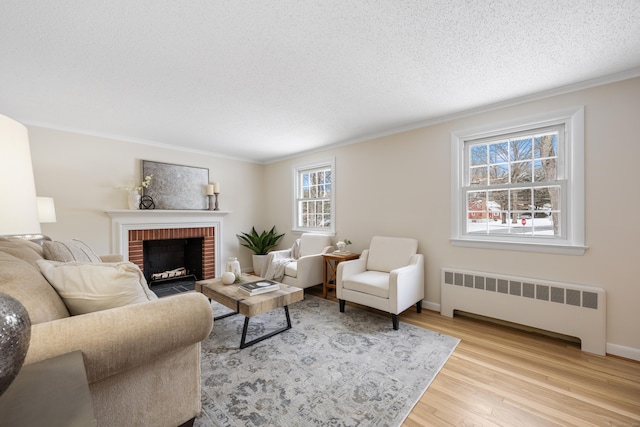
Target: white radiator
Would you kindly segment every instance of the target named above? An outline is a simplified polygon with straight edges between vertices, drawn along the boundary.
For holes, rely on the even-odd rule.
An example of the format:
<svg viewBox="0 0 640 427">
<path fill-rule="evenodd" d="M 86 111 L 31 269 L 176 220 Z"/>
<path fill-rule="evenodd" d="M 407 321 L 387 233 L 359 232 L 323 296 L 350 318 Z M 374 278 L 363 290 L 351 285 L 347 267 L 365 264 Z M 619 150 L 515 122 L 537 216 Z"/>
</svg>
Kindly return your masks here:
<svg viewBox="0 0 640 427">
<path fill-rule="evenodd" d="M 582 350 L 600 355 L 606 355 L 606 293 L 604 289 L 597 287 L 563 283 L 483 272 L 445 268 L 441 268 L 441 315 L 453 317 L 454 309 L 579 338 Z"/>
</svg>

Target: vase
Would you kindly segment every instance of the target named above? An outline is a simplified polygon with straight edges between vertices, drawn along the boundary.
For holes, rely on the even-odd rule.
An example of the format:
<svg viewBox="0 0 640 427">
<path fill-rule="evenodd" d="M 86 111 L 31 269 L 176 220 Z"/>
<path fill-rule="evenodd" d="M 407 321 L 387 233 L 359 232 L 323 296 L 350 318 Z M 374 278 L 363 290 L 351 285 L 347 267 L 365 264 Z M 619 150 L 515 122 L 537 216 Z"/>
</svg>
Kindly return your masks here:
<svg viewBox="0 0 640 427">
<path fill-rule="evenodd" d="M 236 257 L 230 257 L 226 265 L 226 272 L 230 272 L 235 275 L 234 276 L 234 281 L 239 281 L 241 277 L 241 269 L 240 264 Z"/>
<path fill-rule="evenodd" d="M 337 248 L 338 248 L 338 252 L 342 253 L 346 252 L 346 246 L 345 242 L 341 241 L 338 241 L 336 244 Z"/>
<path fill-rule="evenodd" d="M 128 205 L 129 209 L 134 210 L 139 209 L 141 196 L 138 191 L 139 190 L 130 190 L 128 194 Z"/>
<path fill-rule="evenodd" d="M 4 293 L 0 293 L 0 396 L 6 391 L 17 375 L 23 364 L 29 347 L 31 327 L 30 319 L 26 310 L 22 304 L 14 298 Z"/>
<path fill-rule="evenodd" d="M 254 274 L 259 276 L 262 277 L 266 272 L 266 263 L 267 255 L 259 255 L 253 254 L 252 257 L 253 264 Z"/>
</svg>

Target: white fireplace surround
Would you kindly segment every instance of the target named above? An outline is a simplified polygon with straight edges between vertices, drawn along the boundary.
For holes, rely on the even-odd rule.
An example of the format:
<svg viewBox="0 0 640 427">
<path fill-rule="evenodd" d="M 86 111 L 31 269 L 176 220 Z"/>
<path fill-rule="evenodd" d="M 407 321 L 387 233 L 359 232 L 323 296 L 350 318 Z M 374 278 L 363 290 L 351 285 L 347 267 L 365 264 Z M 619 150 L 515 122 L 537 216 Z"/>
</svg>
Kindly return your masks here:
<svg viewBox="0 0 640 427">
<path fill-rule="evenodd" d="M 182 210 L 157 210 L 110 210 L 106 212 L 111 218 L 111 247 L 113 252 L 122 255 L 125 260 L 129 260 L 129 231 L 138 230 L 190 228 L 209 227 L 214 227 L 215 267 L 215 273 L 223 271 L 221 262 L 223 258 L 222 253 L 223 243 L 223 217 L 229 213 L 228 211 Z"/>
</svg>

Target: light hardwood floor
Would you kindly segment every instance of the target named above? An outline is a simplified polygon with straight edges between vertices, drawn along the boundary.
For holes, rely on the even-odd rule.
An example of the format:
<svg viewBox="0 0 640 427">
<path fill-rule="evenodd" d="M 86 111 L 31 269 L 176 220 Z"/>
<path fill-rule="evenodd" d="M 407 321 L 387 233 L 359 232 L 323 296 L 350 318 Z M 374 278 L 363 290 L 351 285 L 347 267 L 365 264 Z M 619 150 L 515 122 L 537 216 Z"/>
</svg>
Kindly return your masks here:
<svg viewBox="0 0 640 427">
<path fill-rule="evenodd" d="M 598 426 L 640 427 L 640 363 L 612 356 L 599 356 L 582 352 L 577 344 L 476 319 L 460 316 L 449 318 L 425 309 L 419 315 L 413 307 L 402 314 L 399 320 L 462 339 L 460 344 L 404 422 L 404 427 L 427 426 Z M 322 297 L 317 286 L 304 291 Z M 329 299 L 335 300 L 335 293 L 330 292 Z"/>
</svg>

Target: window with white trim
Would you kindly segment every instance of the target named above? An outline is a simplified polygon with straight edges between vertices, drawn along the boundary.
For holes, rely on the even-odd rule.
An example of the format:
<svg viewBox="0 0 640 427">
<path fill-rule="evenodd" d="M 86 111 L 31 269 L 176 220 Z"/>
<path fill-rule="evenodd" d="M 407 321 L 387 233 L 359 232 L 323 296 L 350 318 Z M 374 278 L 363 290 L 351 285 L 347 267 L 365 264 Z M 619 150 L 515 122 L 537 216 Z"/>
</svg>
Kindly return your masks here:
<svg viewBox="0 0 640 427">
<path fill-rule="evenodd" d="M 334 196 L 335 192 L 334 181 L 334 160 L 304 165 L 294 166 L 294 224 L 293 229 L 297 231 L 334 233 Z"/>
<path fill-rule="evenodd" d="M 580 254 L 584 252 L 584 167 L 583 108 L 579 108 L 516 121 L 502 125 L 457 132 L 452 133 L 452 242 L 457 245 L 560 253 Z"/>
</svg>

